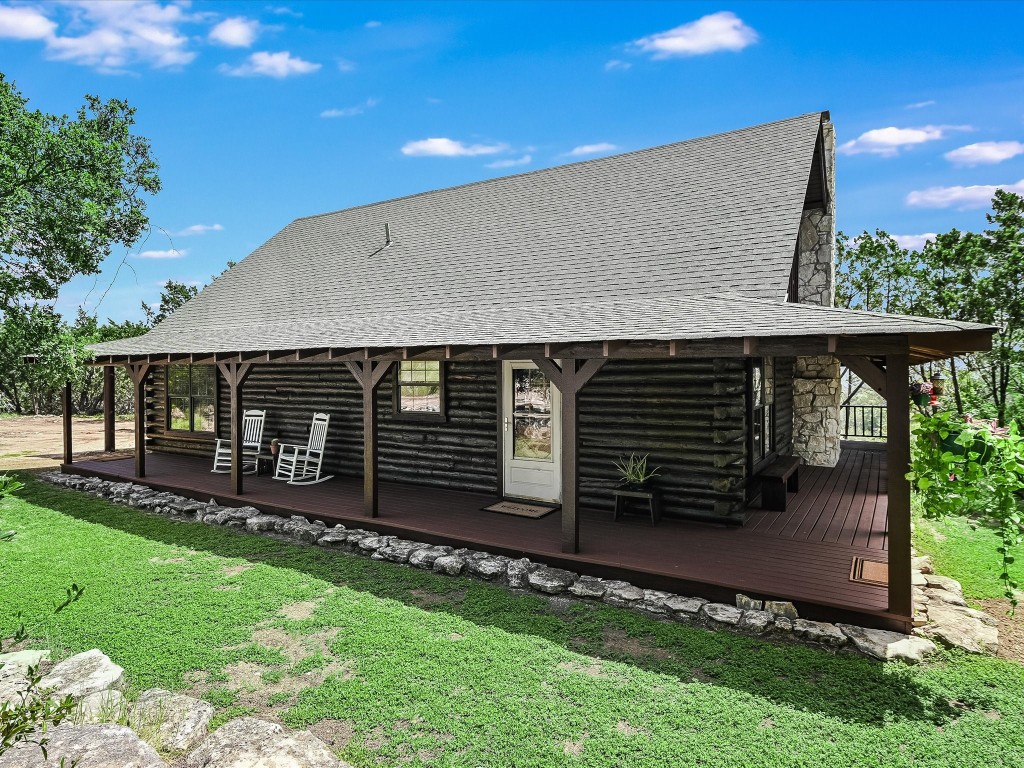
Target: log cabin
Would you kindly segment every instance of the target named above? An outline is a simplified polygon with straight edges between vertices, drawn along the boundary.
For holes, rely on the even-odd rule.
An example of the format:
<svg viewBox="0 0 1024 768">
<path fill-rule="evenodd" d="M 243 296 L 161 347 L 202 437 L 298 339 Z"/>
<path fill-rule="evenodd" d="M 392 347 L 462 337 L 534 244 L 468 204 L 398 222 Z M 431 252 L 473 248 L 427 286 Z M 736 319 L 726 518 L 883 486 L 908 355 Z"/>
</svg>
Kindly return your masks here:
<svg viewBox="0 0 1024 768">
<path fill-rule="evenodd" d="M 94 345 L 92 365 L 127 368 L 135 388 L 135 459 L 73 463 L 69 431 L 63 469 L 110 478 L 137 478 L 184 495 L 355 525 L 423 541 L 469 546 L 682 593 L 732 601 L 736 592 L 795 602 L 805 616 L 907 630 L 912 622 L 908 394 L 910 365 L 990 347 L 993 328 L 961 322 L 835 308 L 835 136 L 828 112 L 817 112 L 732 132 L 310 216 L 294 221 L 142 337 Z M 304 443 L 314 412 L 330 415 L 322 484 L 294 486 L 243 473 L 238 452 L 230 475 L 210 474 L 215 439 L 228 437 L 237 448 L 245 408 L 266 410 L 264 442 Z M 842 444 L 839 431 L 840 365 L 847 366 L 887 399 L 888 437 L 885 444 Z M 631 454 L 649 457 L 659 515 L 613 515 L 618 460 Z M 485 509 L 502 500 L 550 514 L 526 518 Z M 857 579 L 850 565 L 867 560 L 883 567 L 883 579 Z"/>
</svg>

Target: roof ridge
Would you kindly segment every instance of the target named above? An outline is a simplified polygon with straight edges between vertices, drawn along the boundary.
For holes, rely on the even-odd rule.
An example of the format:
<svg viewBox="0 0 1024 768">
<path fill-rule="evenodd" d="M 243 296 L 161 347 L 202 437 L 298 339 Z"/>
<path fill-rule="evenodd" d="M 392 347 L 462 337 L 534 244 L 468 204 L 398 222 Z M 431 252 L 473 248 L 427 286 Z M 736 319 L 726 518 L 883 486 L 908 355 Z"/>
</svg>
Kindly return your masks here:
<svg viewBox="0 0 1024 768">
<path fill-rule="evenodd" d="M 571 167 L 579 167 L 671 148 L 694 142 L 716 139 L 757 129 L 770 127 L 816 115 L 824 121 L 829 119 L 829 111 L 809 112 L 787 118 L 752 125 L 708 135 L 698 136 L 676 142 L 672 142 L 587 160 L 573 162 L 485 179 L 478 180 L 441 188 L 426 190 L 396 197 L 296 218 L 291 223 L 319 218 L 404 201 L 439 192 L 447 192 L 487 184 L 492 184 L 559 170 Z"/>
</svg>

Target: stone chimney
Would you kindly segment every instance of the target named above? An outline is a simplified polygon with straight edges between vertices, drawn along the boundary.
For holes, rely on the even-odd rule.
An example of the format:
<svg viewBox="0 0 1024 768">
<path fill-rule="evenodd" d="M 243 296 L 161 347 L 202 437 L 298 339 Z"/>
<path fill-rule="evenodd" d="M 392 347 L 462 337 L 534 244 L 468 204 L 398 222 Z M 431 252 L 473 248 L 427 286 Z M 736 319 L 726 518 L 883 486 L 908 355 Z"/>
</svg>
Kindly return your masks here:
<svg viewBox="0 0 1024 768">
<path fill-rule="evenodd" d="M 810 465 L 833 466 L 838 462 L 840 449 L 839 410 L 841 400 L 840 369 L 839 361 L 833 356 L 796 357 L 793 393 L 793 451 Z M 797 302 L 825 306 L 834 306 L 835 290 L 835 140 L 833 124 L 824 122 L 822 129 L 826 184 L 828 193 L 825 208 L 804 210 L 798 239 L 796 297 Z"/>
</svg>

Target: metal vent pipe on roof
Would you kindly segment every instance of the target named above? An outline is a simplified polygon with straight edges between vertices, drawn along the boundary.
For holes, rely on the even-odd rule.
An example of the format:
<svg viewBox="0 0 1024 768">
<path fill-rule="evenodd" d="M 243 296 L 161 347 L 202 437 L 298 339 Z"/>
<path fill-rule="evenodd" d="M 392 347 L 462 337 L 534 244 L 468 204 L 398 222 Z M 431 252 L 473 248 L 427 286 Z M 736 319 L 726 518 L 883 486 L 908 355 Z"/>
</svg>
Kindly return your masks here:
<svg viewBox="0 0 1024 768">
<path fill-rule="evenodd" d="M 384 226 L 385 232 L 385 247 L 390 246 L 392 243 L 390 227 L 389 223 L 385 222 Z"/>
</svg>

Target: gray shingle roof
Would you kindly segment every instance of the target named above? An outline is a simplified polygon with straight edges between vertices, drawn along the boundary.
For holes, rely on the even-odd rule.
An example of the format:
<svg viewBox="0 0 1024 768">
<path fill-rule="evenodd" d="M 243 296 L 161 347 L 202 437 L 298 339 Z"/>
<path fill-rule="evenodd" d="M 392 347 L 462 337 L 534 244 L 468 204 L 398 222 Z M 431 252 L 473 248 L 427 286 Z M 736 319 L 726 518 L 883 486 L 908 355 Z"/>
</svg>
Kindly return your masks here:
<svg viewBox="0 0 1024 768">
<path fill-rule="evenodd" d="M 796 240 L 821 114 L 813 113 L 778 122 L 621 155 L 460 186 L 296 220 L 143 337 L 96 345 L 101 354 L 146 354 L 272 350 L 297 348 L 588 341 L 610 339 L 683 339 L 749 335 L 879 333 L 952 329 L 964 326 L 784 304 Z M 389 223 L 393 244 L 384 249 L 384 223 Z"/>
</svg>

